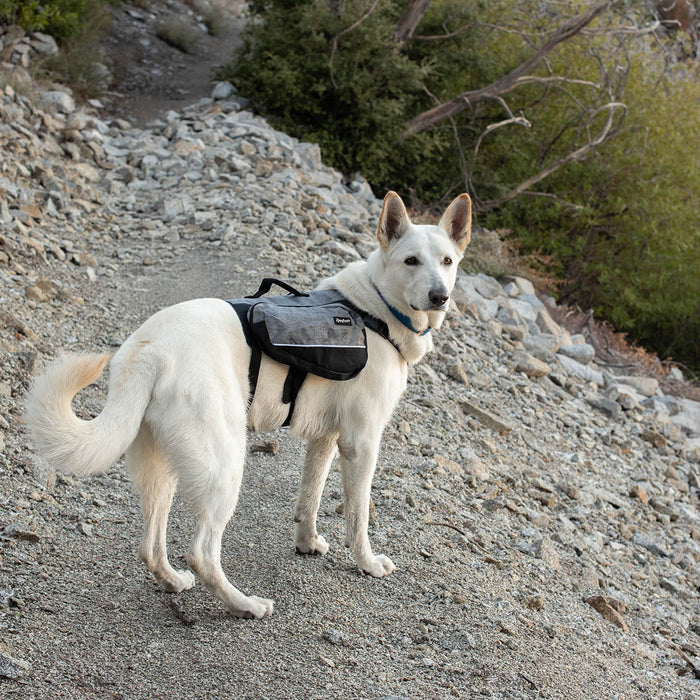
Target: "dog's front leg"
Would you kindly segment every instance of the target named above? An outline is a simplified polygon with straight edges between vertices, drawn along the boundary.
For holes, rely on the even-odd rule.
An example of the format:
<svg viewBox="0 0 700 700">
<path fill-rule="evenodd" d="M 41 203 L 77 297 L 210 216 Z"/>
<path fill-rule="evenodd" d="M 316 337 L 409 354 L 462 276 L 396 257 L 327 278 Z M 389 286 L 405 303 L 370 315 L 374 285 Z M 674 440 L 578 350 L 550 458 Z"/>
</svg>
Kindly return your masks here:
<svg viewBox="0 0 700 700">
<path fill-rule="evenodd" d="M 321 496 L 331 463 L 335 455 L 337 443 L 337 435 L 309 439 L 308 443 L 304 468 L 295 514 L 296 530 L 295 547 L 298 552 L 304 554 L 325 554 L 329 548 L 326 540 L 316 532 L 316 522 Z"/>
<path fill-rule="evenodd" d="M 385 555 L 375 555 L 372 551 L 368 535 L 369 506 L 372 480 L 376 464 L 381 432 L 374 439 L 362 438 L 358 440 L 355 436 L 341 436 L 338 443 L 340 455 L 340 462 L 344 493 L 344 508 L 346 524 L 346 533 L 345 544 L 352 549 L 359 569 L 364 572 L 375 577 L 383 577 L 393 572 L 396 565 Z"/>
</svg>

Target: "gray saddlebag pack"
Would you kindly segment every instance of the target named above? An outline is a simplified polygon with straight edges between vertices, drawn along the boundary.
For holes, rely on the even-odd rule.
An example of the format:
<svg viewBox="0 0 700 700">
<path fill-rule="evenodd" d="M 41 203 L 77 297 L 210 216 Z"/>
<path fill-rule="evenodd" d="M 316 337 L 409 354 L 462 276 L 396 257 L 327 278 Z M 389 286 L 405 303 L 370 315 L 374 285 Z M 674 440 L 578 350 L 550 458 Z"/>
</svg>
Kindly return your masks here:
<svg viewBox="0 0 700 700">
<path fill-rule="evenodd" d="M 376 321 L 355 307 L 337 291 L 326 290 L 303 293 L 283 282 L 272 278 L 265 278 L 256 294 L 242 299 L 227 300 L 239 315 L 247 342 L 253 350 L 249 371 L 251 397 L 255 391 L 262 353 L 290 368 L 283 390 L 283 402 L 291 404 L 288 422 L 291 418 L 294 400 L 308 372 L 331 380 L 345 381 L 354 377 L 364 368 L 367 361 L 367 345 L 365 319 Z M 287 295 L 261 299 L 274 283 L 291 293 Z"/>
</svg>

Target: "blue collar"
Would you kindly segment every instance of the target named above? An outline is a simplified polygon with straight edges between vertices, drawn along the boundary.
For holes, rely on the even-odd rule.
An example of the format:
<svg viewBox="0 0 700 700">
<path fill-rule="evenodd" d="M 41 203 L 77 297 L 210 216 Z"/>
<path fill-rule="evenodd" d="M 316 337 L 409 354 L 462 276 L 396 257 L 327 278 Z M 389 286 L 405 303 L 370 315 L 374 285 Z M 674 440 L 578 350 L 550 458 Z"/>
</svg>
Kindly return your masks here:
<svg viewBox="0 0 700 700">
<path fill-rule="evenodd" d="M 415 329 L 409 317 L 398 310 L 388 302 L 374 282 L 371 282 L 376 292 L 396 319 L 403 325 L 411 331 L 420 336 L 423 336 L 429 333 L 432 329 L 430 326 L 426 327 L 423 331 Z"/>
</svg>

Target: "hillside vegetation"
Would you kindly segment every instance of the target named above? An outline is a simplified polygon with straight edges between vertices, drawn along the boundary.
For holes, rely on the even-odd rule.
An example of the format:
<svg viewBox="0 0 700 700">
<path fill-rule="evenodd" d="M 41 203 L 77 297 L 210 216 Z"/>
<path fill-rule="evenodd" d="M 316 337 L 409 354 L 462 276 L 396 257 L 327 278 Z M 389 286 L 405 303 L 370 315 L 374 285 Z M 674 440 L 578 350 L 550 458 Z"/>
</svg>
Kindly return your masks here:
<svg viewBox="0 0 700 700">
<path fill-rule="evenodd" d="M 697 20 L 690 3 L 674 3 L 687 11 L 681 19 L 666 18 L 642 2 L 561 3 L 531 2 L 396 1 L 265 0 L 251 3 L 257 19 L 249 23 L 245 46 L 219 76 L 229 78 L 279 127 L 299 137 L 321 143 L 325 160 L 349 175 L 359 170 L 380 194 L 390 187 L 427 204 L 444 201 L 465 188 L 473 195 L 480 224 L 509 230 L 524 251 L 551 257 L 563 299 L 593 309 L 657 353 L 700 368 L 700 219 L 694 195 L 700 188 L 700 164 L 696 155 L 700 137 L 700 85 L 694 50 L 697 39 Z"/>
<path fill-rule="evenodd" d="M 97 8 L 105 4 L 102 0 L 0 0 L 0 23 L 15 23 L 30 31 L 41 31 L 51 35 L 59 41 L 65 41 L 76 34 L 89 22 Z"/>
</svg>

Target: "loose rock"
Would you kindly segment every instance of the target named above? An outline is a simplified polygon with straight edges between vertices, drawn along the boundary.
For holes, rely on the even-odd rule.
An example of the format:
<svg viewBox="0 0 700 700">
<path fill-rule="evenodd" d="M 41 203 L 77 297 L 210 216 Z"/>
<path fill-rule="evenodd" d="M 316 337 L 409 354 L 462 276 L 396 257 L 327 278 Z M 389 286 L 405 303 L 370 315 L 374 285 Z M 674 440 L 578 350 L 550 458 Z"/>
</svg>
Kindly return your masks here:
<svg viewBox="0 0 700 700">
<path fill-rule="evenodd" d="M 592 607 L 605 619 L 617 626 L 624 632 L 628 631 L 628 626 L 621 614 L 626 608 L 613 598 L 605 596 L 592 596 L 585 600 Z"/>
</svg>

